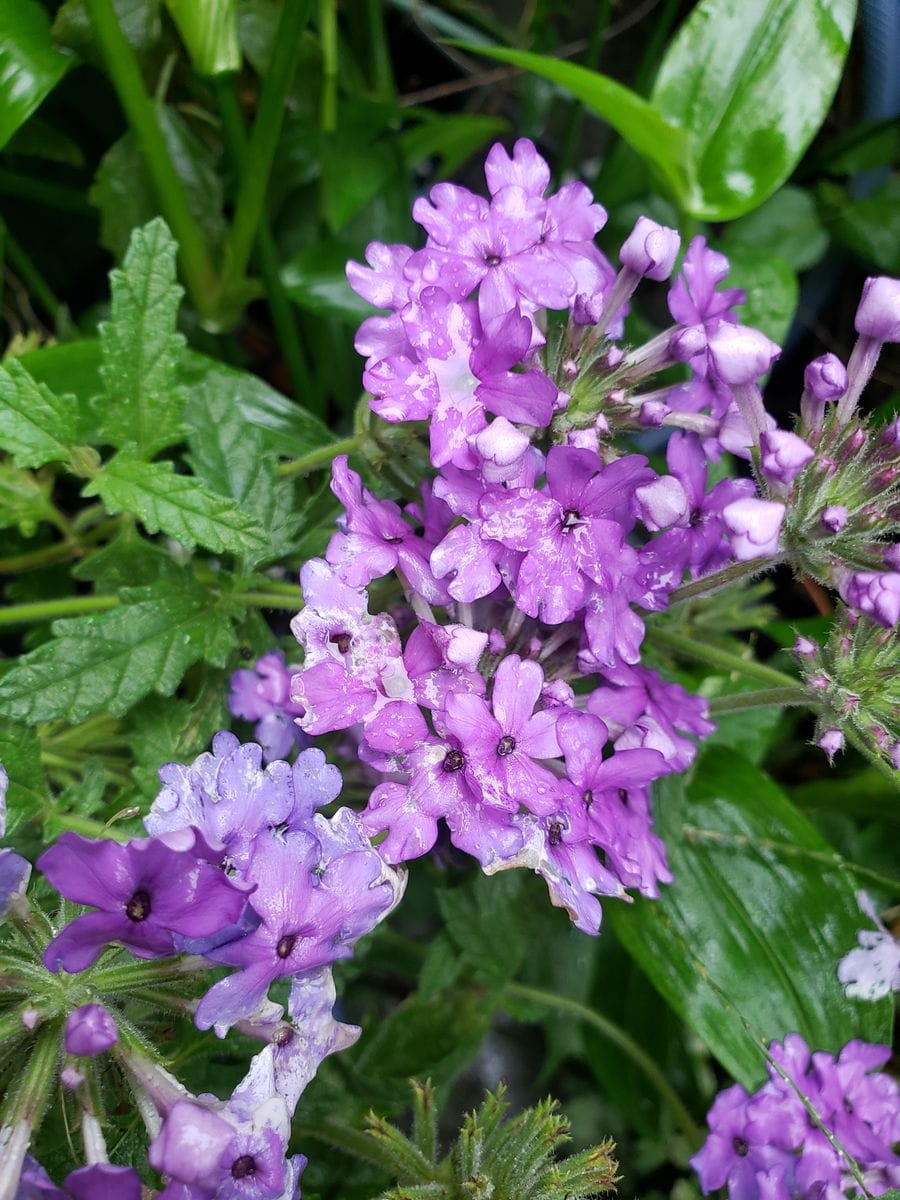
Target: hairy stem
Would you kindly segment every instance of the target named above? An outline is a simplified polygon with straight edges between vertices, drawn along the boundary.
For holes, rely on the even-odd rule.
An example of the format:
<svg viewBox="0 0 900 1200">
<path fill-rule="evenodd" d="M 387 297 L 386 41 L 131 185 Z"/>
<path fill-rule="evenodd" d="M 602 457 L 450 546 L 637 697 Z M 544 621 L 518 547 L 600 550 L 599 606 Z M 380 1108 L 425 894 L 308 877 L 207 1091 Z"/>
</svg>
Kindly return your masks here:
<svg viewBox="0 0 900 1200">
<path fill-rule="evenodd" d="M 316 449 L 298 458 L 279 464 L 278 473 L 283 476 L 290 476 L 307 473 L 324 466 L 329 465 L 338 455 L 354 453 L 359 447 L 359 439 L 355 437 L 350 437 Z"/>
<path fill-rule="evenodd" d="M 736 563 L 681 586 L 670 593 L 669 600 L 670 606 L 690 600 L 712 594 L 734 583 L 739 582 L 771 569 L 781 560 L 778 556 L 756 559 Z"/>
<path fill-rule="evenodd" d="M 699 661 L 729 673 L 734 672 L 762 681 L 774 687 L 796 689 L 798 685 L 795 677 L 759 662 L 705 643 L 695 638 L 651 623 L 647 629 L 647 639 L 650 645 L 670 650 L 677 655 L 692 661 Z"/>
<path fill-rule="evenodd" d="M 812 708 L 818 707 L 816 701 L 808 691 L 803 686 L 772 688 L 710 698 L 709 710 L 711 717 L 765 707 L 806 706 Z"/>
</svg>

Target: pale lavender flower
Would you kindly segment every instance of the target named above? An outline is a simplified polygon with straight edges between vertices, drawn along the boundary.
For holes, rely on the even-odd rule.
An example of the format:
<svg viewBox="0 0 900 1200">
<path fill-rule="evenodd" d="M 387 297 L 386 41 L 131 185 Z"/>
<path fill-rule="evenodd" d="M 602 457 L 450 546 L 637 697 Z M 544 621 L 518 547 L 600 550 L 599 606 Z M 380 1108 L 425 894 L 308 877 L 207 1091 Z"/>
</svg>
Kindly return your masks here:
<svg viewBox="0 0 900 1200">
<path fill-rule="evenodd" d="M 900 941 L 894 937 L 880 919 L 874 905 L 865 892 L 860 892 L 857 897 L 861 910 L 877 926 L 875 930 L 865 929 L 858 932 L 859 945 L 841 959 L 837 971 L 838 978 L 850 998 L 872 1001 L 880 999 L 894 991 L 900 991 Z"/>
<path fill-rule="evenodd" d="M 294 718 L 305 715 L 302 706 L 293 702 L 290 693 L 290 679 L 300 668 L 296 666 L 286 666 L 283 653 L 273 650 L 259 658 L 252 669 L 240 669 L 234 672 L 230 680 L 229 707 L 232 714 L 248 721 L 256 723 L 255 736 L 263 750 L 266 761 L 286 758 L 294 747 L 303 747 L 309 744 L 309 738 L 297 725 Z"/>
<path fill-rule="evenodd" d="M 730 502 L 722 511 L 722 519 L 731 537 L 731 543 L 735 559 L 742 561 L 771 556 L 778 554 L 780 532 L 785 512 L 785 506 L 779 502 L 747 497 Z"/>
<path fill-rule="evenodd" d="M 677 231 L 659 224 L 642 215 L 637 221 L 631 233 L 620 249 L 620 259 L 623 264 L 640 276 L 656 281 L 662 281 L 668 278 L 672 271 L 680 248 L 680 236 Z"/>
<path fill-rule="evenodd" d="M 881 343 L 900 341 L 900 280 L 884 277 L 868 277 L 864 283 L 862 295 L 855 317 L 855 328 L 859 334 Z"/>
</svg>

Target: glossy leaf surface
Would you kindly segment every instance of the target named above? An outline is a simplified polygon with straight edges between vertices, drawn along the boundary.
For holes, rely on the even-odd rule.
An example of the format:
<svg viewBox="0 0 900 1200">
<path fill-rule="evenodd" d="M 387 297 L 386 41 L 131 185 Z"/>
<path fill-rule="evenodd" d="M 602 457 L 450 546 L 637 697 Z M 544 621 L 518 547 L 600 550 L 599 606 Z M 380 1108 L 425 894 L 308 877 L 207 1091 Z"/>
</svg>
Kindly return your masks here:
<svg viewBox="0 0 900 1200">
<path fill-rule="evenodd" d="M 863 1003 L 848 999 L 836 978 L 837 961 L 856 945 L 856 933 L 866 922 L 857 905 L 855 881 L 847 869 L 830 861 L 837 858 L 826 842 L 766 775 L 731 750 L 715 749 L 705 753 L 692 775 L 671 777 L 657 788 L 657 829 L 666 844 L 675 881 L 657 901 L 637 900 L 631 909 L 610 905 L 605 908 L 619 938 L 672 1007 L 704 1040 L 731 1076 L 752 1090 L 765 1079 L 766 1067 L 762 1046 L 792 1031 L 800 1032 L 812 1047 L 836 1053 L 853 1037 L 872 1042 L 890 1041 L 891 1002 Z"/>
<path fill-rule="evenodd" d="M 50 93 L 74 61 L 56 49 L 50 37 L 50 22 L 44 7 L 35 0 L 0 0 L 0 148 L 4 145 Z"/>
<path fill-rule="evenodd" d="M 240 70 L 241 56 L 237 33 L 236 0 L 165 0 L 167 8 L 185 44 L 195 69 L 200 75 L 211 76 Z"/>
<path fill-rule="evenodd" d="M 854 0 L 701 0 L 683 25 L 662 62 L 651 99 L 663 118 L 684 132 L 697 186 L 688 209 L 696 216 L 712 220 L 731 220 L 759 206 L 791 173 L 822 123 L 834 96 L 848 50 L 856 9 Z"/>
</svg>

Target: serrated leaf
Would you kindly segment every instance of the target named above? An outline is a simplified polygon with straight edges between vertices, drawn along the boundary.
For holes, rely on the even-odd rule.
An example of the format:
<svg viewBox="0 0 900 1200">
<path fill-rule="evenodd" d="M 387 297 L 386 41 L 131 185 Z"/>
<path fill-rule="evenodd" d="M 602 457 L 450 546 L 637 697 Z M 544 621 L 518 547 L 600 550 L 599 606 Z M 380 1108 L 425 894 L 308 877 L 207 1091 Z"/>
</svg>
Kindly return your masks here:
<svg viewBox="0 0 900 1200">
<path fill-rule="evenodd" d="M 231 497 L 242 512 L 256 518 L 266 537 L 267 546 L 249 561 L 249 566 L 280 557 L 290 549 L 292 536 L 301 517 L 293 511 L 293 488 L 287 481 L 278 479 L 275 455 L 264 451 L 262 435 L 258 428 L 248 426 L 231 394 L 205 380 L 190 392 L 185 414 L 190 450 L 189 461 L 197 477 L 219 494 Z"/>
<path fill-rule="evenodd" d="M 149 587 L 121 589 L 121 606 L 99 615 L 55 621 L 52 639 L 25 656 L 0 681 L 0 713 L 31 724 L 61 717 L 75 723 L 100 710 L 120 717 L 152 690 L 166 696 L 173 694 L 187 668 L 200 659 L 222 667 L 237 639 L 223 601 L 187 577 L 177 583 L 160 583 Z"/>
<path fill-rule="evenodd" d="M 0 367 L 0 447 L 10 452 L 16 465 L 23 467 L 38 467 L 54 461 L 65 461 L 76 438 L 77 407 L 74 398 L 67 395 L 57 396 L 44 385 L 36 382 L 19 362 L 12 358 Z"/>
<path fill-rule="evenodd" d="M 145 795 L 153 796 L 161 789 L 158 774 L 159 767 L 168 762 L 189 762 L 208 747 L 213 734 L 229 724 L 229 716 L 226 703 L 227 693 L 227 673 L 220 671 L 208 671 L 196 695 L 189 699 L 169 699 L 158 696 L 148 696 L 131 711 L 129 741 L 136 760 L 133 773 Z"/>
<path fill-rule="evenodd" d="M 32 472 L 20 470 L 7 463 L 0 463 L 0 528 L 18 527 L 23 536 L 29 537 L 33 535 L 39 523 L 53 511 L 49 501 L 50 483 L 39 480 Z"/>
<path fill-rule="evenodd" d="M 108 510 L 114 514 L 124 511 L 133 514 L 151 534 L 162 531 L 188 547 L 200 545 L 215 552 L 226 552 L 241 556 L 253 556 L 266 552 L 268 543 L 264 531 L 253 517 L 243 512 L 235 502 L 210 490 L 192 476 L 174 474 L 171 462 L 147 463 L 122 454 L 112 459 L 84 489 L 83 496 L 99 496 Z"/>
<path fill-rule="evenodd" d="M 26 821 L 42 813 L 49 802 L 49 794 L 41 758 L 40 744 L 36 733 L 25 726 L 4 722 L 0 727 L 0 761 L 9 775 L 9 787 L 7 795 L 7 816 L 6 839 L 13 839 L 17 829 Z"/>
<path fill-rule="evenodd" d="M 111 318 L 99 327 L 105 395 L 99 402 L 103 437 L 118 448 L 133 444 L 141 457 L 152 457 L 158 450 L 181 440 L 184 394 L 176 374 L 184 339 L 176 330 L 178 308 L 183 291 L 176 281 L 176 244 L 164 220 L 157 218 L 134 232 L 121 269 L 111 272 Z"/>
<path fill-rule="evenodd" d="M 109 542 L 73 566 L 72 574 L 75 579 L 93 582 L 99 592 L 112 593 L 123 587 L 147 585 L 160 580 L 175 580 L 181 577 L 181 569 L 171 555 L 164 548 L 143 538 L 130 522 Z"/>
<path fill-rule="evenodd" d="M 769 778 L 732 750 L 714 749 L 704 753 L 693 774 L 670 777 L 657 786 L 656 829 L 666 844 L 675 881 L 656 901 L 639 898 L 629 910 L 609 904 L 605 912 L 621 941 L 672 1007 L 704 1040 L 731 1076 L 752 1091 L 767 1077 L 763 1045 L 792 1031 L 799 1032 L 811 1047 L 836 1053 L 853 1037 L 872 1042 L 890 1041 L 891 1001 L 861 1003 L 847 998 L 836 977 L 837 963 L 853 946 L 863 919 L 857 906 L 855 882 L 847 869 L 829 864 L 835 853 Z"/>
<path fill-rule="evenodd" d="M 12 135 L 30 116 L 59 81 L 72 64 L 72 60 L 58 51 L 51 40 L 49 19 L 43 6 L 36 0 L 4 0 L 0 5 L 0 147 L 6 144 Z"/>
<path fill-rule="evenodd" d="M 438 900 L 448 933 L 458 948 L 463 961 L 480 981 L 494 987 L 502 985 L 514 975 L 524 955 L 526 944 L 525 931 L 521 921 L 519 899 L 522 883 L 521 873 L 509 871 L 490 878 L 479 873 L 463 886 L 438 892 Z"/>
<path fill-rule="evenodd" d="M 471 991 L 459 989 L 426 999 L 415 992 L 393 1010 L 381 1024 L 373 1028 L 363 1045 L 357 1068 L 376 1079 L 395 1078 L 426 1074 L 438 1082 L 450 1078 L 473 1054 L 487 1030 L 489 1022 L 489 1010 L 481 998 Z"/>
<path fill-rule="evenodd" d="M 744 0 L 702 0 L 692 10 L 663 58 L 651 98 L 658 111 L 685 136 L 698 187 L 689 209 L 695 217 L 717 221 L 739 217 L 757 207 L 787 179 L 824 120 L 840 78 L 854 23 L 856 0 L 767 0 L 749 4 Z"/>
</svg>

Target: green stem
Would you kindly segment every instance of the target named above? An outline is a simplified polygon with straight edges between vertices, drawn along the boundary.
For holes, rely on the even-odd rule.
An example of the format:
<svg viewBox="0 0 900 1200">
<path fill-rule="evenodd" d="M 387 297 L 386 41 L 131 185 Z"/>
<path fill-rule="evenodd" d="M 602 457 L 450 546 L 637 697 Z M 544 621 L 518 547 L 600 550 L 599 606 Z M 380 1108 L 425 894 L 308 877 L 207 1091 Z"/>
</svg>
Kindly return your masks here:
<svg viewBox="0 0 900 1200">
<path fill-rule="evenodd" d="M 4 226 L 6 256 L 12 269 L 25 285 L 30 295 L 34 297 L 56 325 L 63 307 L 30 258 Z"/>
<path fill-rule="evenodd" d="M 742 850 L 746 849 L 768 851 L 787 857 L 809 860 L 833 868 L 849 871 L 862 878 L 866 878 L 888 889 L 892 895 L 900 894 L 900 880 L 893 879 L 863 865 L 846 859 L 834 851 L 818 851 L 788 843 L 736 834 L 730 834 L 715 830 L 708 830 L 687 823 L 681 830 L 686 842 L 694 844 L 706 842 Z"/>
<path fill-rule="evenodd" d="M 373 86 L 377 98 L 386 104 L 396 101 L 396 89 L 384 19 L 383 0 L 366 0 L 366 32 L 372 66 Z"/>
<path fill-rule="evenodd" d="M 52 807 L 45 810 L 44 814 L 45 820 L 52 820 L 54 826 L 62 830 L 81 834 L 86 837 L 101 838 L 123 841 L 130 841 L 131 834 L 113 825 L 109 825 L 74 813 L 58 813 Z M 78 775 L 77 771 L 73 770 L 73 775 Z"/>
<path fill-rule="evenodd" d="M 671 1112 L 692 1148 L 699 1147 L 703 1140 L 703 1133 L 695 1123 L 689 1111 L 658 1065 L 628 1033 L 602 1015 L 575 1000 L 546 991 L 517 983 L 509 983 L 503 990 L 508 997 L 541 1005 L 569 1013 L 591 1026 L 624 1053 L 647 1077 Z"/>
<path fill-rule="evenodd" d="M 705 643 L 694 638 L 654 624 L 648 624 L 647 637 L 649 644 L 667 649 L 682 657 L 710 665 L 728 673 L 735 672 L 754 678 L 778 688 L 794 689 L 798 686 L 796 678 L 759 662 Z"/>
<path fill-rule="evenodd" d="M 0 575 L 20 573 L 72 557 L 76 556 L 77 552 L 75 546 L 66 541 L 53 543 L 35 550 L 27 552 L 0 560 Z"/>
<path fill-rule="evenodd" d="M 329 465 L 334 458 L 342 454 L 350 454 L 359 449 L 360 443 L 358 437 L 353 436 L 330 444 L 312 451 L 298 458 L 281 463 L 278 468 L 278 473 L 283 476 L 291 476 L 308 473 L 318 468 Z"/>
<path fill-rule="evenodd" d="M 0 610 L 0 626 L 48 620 L 60 617 L 103 611 L 117 606 L 119 602 L 118 597 L 111 595 L 86 595 L 31 602 L 8 606 Z"/>
<path fill-rule="evenodd" d="M 766 707 L 805 706 L 812 708 L 817 707 L 817 703 L 806 689 L 799 685 L 794 687 L 771 688 L 754 691 L 714 697 L 709 700 L 709 712 L 712 717 L 725 714 Z"/>
<path fill-rule="evenodd" d="M 85 0 L 109 75 L 135 138 L 155 191 L 162 212 L 178 242 L 181 267 L 190 298 L 198 312 L 208 316 L 218 308 L 219 286 L 200 228 L 190 209 L 184 189 L 171 161 L 158 121 L 154 104 L 147 94 L 135 55 L 120 27 L 111 0 Z"/>
<path fill-rule="evenodd" d="M 224 251 L 223 290 L 227 296 L 235 291 L 244 278 L 263 210 L 272 163 L 282 124 L 286 97 L 295 73 L 304 29 L 310 14 L 313 0 L 285 0 L 276 32 L 272 57 L 263 83 L 256 120 L 251 133 L 237 195 L 233 220 Z"/>
<path fill-rule="evenodd" d="M 319 29 L 321 44 L 323 73 L 320 120 L 323 131 L 332 133 L 337 127 L 337 88 L 338 66 L 337 11 L 336 0 L 319 0 Z"/>
<path fill-rule="evenodd" d="M 145 988 L 149 985 L 179 979 L 184 979 L 191 973 L 189 960 L 180 958 L 151 962 L 131 962 L 98 970 L 92 972 L 89 978 L 91 986 L 102 992 L 130 991 Z M 194 959 L 194 963 L 202 963 L 201 959 Z"/>
<path fill-rule="evenodd" d="M 275 331 L 293 385 L 295 396 L 303 399 L 311 410 L 322 416 L 319 394 L 314 386 L 295 320 L 294 310 L 282 283 L 279 271 L 278 255 L 267 214 L 262 210 L 259 217 L 256 240 L 256 250 Z M 239 178 L 243 178 L 246 166 L 247 143 L 242 114 L 231 77 L 217 77 L 214 84 L 221 117 L 225 144 L 236 167 Z"/>
<path fill-rule="evenodd" d="M 585 109 L 582 101 L 574 99 L 570 102 L 563 140 L 563 147 L 557 165 L 557 181 L 562 180 L 571 167 L 575 157 Z M 598 0 L 589 42 L 582 63 L 583 67 L 596 71 L 604 36 L 611 12 L 612 6 L 611 0 Z"/>
<path fill-rule="evenodd" d="M 777 557 L 754 559 L 734 564 L 677 588 L 670 593 L 669 600 L 670 606 L 697 598 L 709 595 L 733 584 L 769 570 L 779 562 L 781 558 Z"/>
<path fill-rule="evenodd" d="M 23 1119 L 35 1124 L 42 1114 L 53 1082 L 60 1049 L 60 1031 L 52 1021 L 37 1033 L 33 1049 L 17 1088 L 9 1093 L 0 1113 L 0 1125 L 7 1125 Z"/>
<path fill-rule="evenodd" d="M 851 727 L 845 727 L 843 731 L 846 738 L 863 757 L 887 780 L 891 783 L 895 790 L 900 790 L 900 772 L 881 758 L 879 754 L 871 747 Z"/>
<path fill-rule="evenodd" d="M 297 612 L 301 606 L 301 600 L 298 596 L 291 597 L 277 593 L 265 592 L 248 592 L 239 593 L 236 598 L 249 607 L 267 609 L 278 609 Z"/>
</svg>

